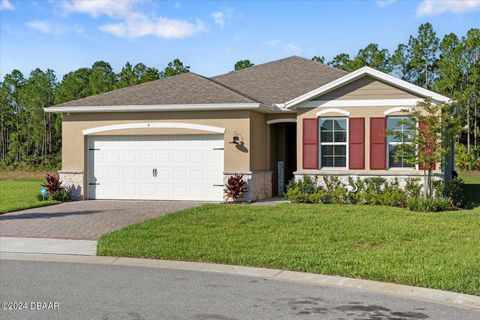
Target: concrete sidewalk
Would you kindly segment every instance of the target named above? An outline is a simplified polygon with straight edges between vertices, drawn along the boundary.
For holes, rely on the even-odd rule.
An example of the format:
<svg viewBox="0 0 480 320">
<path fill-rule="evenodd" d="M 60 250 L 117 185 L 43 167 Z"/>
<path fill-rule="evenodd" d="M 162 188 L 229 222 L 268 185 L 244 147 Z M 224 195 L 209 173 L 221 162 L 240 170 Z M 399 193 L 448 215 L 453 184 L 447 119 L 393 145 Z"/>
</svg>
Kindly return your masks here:
<svg viewBox="0 0 480 320">
<path fill-rule="evenodd" d="M 0 259 L 15 260 L 78 263 L 138 267 L 182 270 L 225 274 L 254 277 L 307 284 L 365 290 L 367 291 L 413 299 L 422 300 L 480 311 L 480 297 L 476 296 L 433 289 L 358 279 L 283 270 L 219 264 L 179 261 L 134 258 L 98 256 L 64 255 L 8 253 L 0 252 Z"/>
<path fill-rule="evenodd" d="M 75 255 L 96 256 L 96 251 L 97 241 L 85 240 L 70 240 L 58 239 L 36 238 L 6 237 L 0 237 L 0 252 L 21 253 L 59 254 L 68 255 Z"/>
</svg>

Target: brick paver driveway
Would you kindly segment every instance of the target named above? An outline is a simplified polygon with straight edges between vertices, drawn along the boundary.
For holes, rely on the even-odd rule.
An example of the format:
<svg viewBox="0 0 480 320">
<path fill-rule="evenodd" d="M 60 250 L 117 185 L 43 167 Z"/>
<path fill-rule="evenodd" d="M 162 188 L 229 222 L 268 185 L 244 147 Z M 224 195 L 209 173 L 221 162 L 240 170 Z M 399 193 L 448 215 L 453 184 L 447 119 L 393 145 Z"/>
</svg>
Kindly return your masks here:
<svg viewBox="0 0 480 320">
<path fill-rule="evenodd" d="M 74 239 L 97 240 L 100 235 L 125 226 L 172 212 L 200 205 L 200 202 L 180 201 L 79 201 L 9 213 L 0 215 L 0 237 L 31 237 L 65 239 Z"/>
</svg>

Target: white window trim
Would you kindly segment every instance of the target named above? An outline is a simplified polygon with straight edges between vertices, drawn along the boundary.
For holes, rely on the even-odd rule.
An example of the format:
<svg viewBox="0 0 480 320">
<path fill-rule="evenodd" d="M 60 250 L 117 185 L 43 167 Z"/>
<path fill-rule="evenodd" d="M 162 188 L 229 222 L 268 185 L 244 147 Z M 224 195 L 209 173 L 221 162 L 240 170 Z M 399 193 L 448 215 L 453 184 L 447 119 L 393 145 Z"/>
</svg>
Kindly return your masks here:
<svg viewBox="0 0 480 320">
<path fill-rule="evenodd" d="M 412 110 L 411 108 L 405 107 L 396 107 L 389 109 L 385 111 L 384 110 L 384 115 L 388 116 L 389 115 L 396 112 L 406 112 L 410 113 Z"/>
<path fill-rule="evenodd" d="M 88 129 L 82 131 L 83 135 L 88 135 L 103 132 L 120 130 L 129 129 L 188 129 L 204 131 L 224 134 L 226 130 L 225 128 L 203 125 L 188 123 L 181 123 L 163 122 L 158 123 L 130 123 L 97 127 Z"/>
<path fill-rule="evenodd" d="M 332 120 L 337 119 L 346 120 L 346 142 L 321 142 L 321 131 L 319 126 L 318 131 L 318 164 L 319 170 L 349 170 L 349 117 L 337 117 L 328 116 L 324 117 L 318 117 L 318 125 L 320 125 L 320 119 L 327 119 Z M 346 145 L 346 167 L 330 167 L 322 166 L 321 155 L 321 145 Z"/>
<path fill-rule="evenodd" d="M 320 111 L 316 113 L 317 118 L 318 117 L 327 113 L 338 113 L 344 115 L 348 117 L 351 114 L 348 111 L 336 108 L 329 108 Z"/>
<path fill-rule="evenodd" d="M 415 165 L 411 167 L 392 167 L 390 166 L 390 162 L 389 151 L 390 145 L 398 145 L 404 143 L 402 142 L 390 142 L 386 141 L 386 164 L 387 170 L 398 171 L 408 171 L 417 170 L 417 165 Z M 388 118 L 393 118 L 397 117 L 398 118 L 402 118 L 406 116 L 402 115 L 400 115 L 394 116 L 396 115 L 388 117 L 387 118 L 387 124 L 388 122 Z M 397 108 L 393 108 L 389 110 L 396 109 Z M 418 126 L 418 123 L 415 125 Z M 387 126 L 387 131 L 388 129 L 388 125 Z M 396 112 L 398 111 L 394 111 L 392 112 Z M 403 108 L 398 108 L 401 109 Z"/>
</svg>

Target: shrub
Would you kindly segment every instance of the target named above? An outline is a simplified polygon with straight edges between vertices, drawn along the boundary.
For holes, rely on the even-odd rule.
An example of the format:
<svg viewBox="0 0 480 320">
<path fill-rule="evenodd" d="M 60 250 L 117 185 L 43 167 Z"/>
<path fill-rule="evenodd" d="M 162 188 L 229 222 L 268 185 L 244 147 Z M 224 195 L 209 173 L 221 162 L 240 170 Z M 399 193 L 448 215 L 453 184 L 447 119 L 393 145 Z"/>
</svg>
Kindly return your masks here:
<svg viewBox="0 0 480 320">
<path fill-rule="evenodd" d="M 318 185 L 315 177 L 315 179 L 308 175 L 305 175 L 302 179 L 298 180 L 298 182 L 297 183 L 301 191 L 307 195 L 315 193 L 317 191 Z"/>
<path fill-rule="evenodd" d="M 306 201 L 306 197 L 304 193 L 303 193 L 295 180 L 296 179 L 292 179 L 287 185 L 286 191 L 284 195 L 285 198 L 293 203 L 305 203 Z"/>
<path fill-rule="evenodd" d="M 64 186 L 63 188 L 62 183 L 59 178 L 59 177 L 55 175 L 47 174 L 45 178 L 46 180 L 46 182 L 41 186 L 45 187 L 45 188 L 49 194 L 51 194 L 64 190 Z"/>
<path fill-rule="evenodd" d="M 461 178 L 457 177 L 449 181 L 448 186 L 448 191 L 447 195 L 452 201 L 453 206 L 460 208 L 467 208 L 468 204 L 465 197 L 464 190 L 464 182 Z"/>
<path fill-rule="evenodd" d="M 247 191 L 247 185 L 245 180 L 243 180 L 243 175 L 235 174 L 228 178 L 224 191 L 225 193 L 225 198 L 228 200 L 238 201 L 238 199 L 242 197 Z"/>
<path fill-rule="evenodd" d="M 413 198 L 408 199 L 407 204 L 408 209 L 412 211 L 423 212 L 434 212 L 445 211 L 452 208 L 452 204 L 451 199 L 445 197 L 429 198 L 425 198 L 421 196 L 411 197 Z"/>
<path fill-rule="evenodd" d="M 422 187 L 419 182 L 420 180 L 419 178 L 415 178 L 411 177 L 406 179 L 406 184 L 404 189 L 408 197 L 415 197 L 419 195 L 421 191 Z"/>
<path fill-rule="evenodd" d="M 53 200 L 63 202 L 67 202 L 71 200 L 71 193 L 70 189 L 66 188 L 65 189 L 57 191 L 57 192 L 50 194 L 47 196 L 49 200 Z"/>
<path fill-rule="evenodd" d="M 307 196 L 307 199 L 309 203 L 321 203 L 325 195 L 325 193 L 321 190 L 317 190 L 316 192 Z"/>
</svg>

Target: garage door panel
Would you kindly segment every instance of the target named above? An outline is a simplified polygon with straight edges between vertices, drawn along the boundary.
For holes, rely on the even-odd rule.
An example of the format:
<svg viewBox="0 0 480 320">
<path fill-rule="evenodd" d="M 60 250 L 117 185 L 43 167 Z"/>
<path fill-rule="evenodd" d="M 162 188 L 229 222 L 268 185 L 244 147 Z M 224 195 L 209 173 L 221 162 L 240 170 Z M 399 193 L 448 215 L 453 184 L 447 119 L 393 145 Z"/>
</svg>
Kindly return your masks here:
<svg viewBox="0 0 480 320">
<path fill-rule="evenodd" d="M 95 185 L 89 185 L 89 198 L 98 199 L 125 199 L 192 200 L 221 201 L 223 196 L 223 188 L 215 185 L 222 184 L 223 178 L 223 135 L 200 135 L 186 136 L 100 136 L 90 137 L 88 142 L 89 150 L 88 160 L 89 164 L 88 173 L 89 182 L 99 183 Z M 152 171 L 156 167 L 157 173 L 155 178 Z"/>
</svg>

